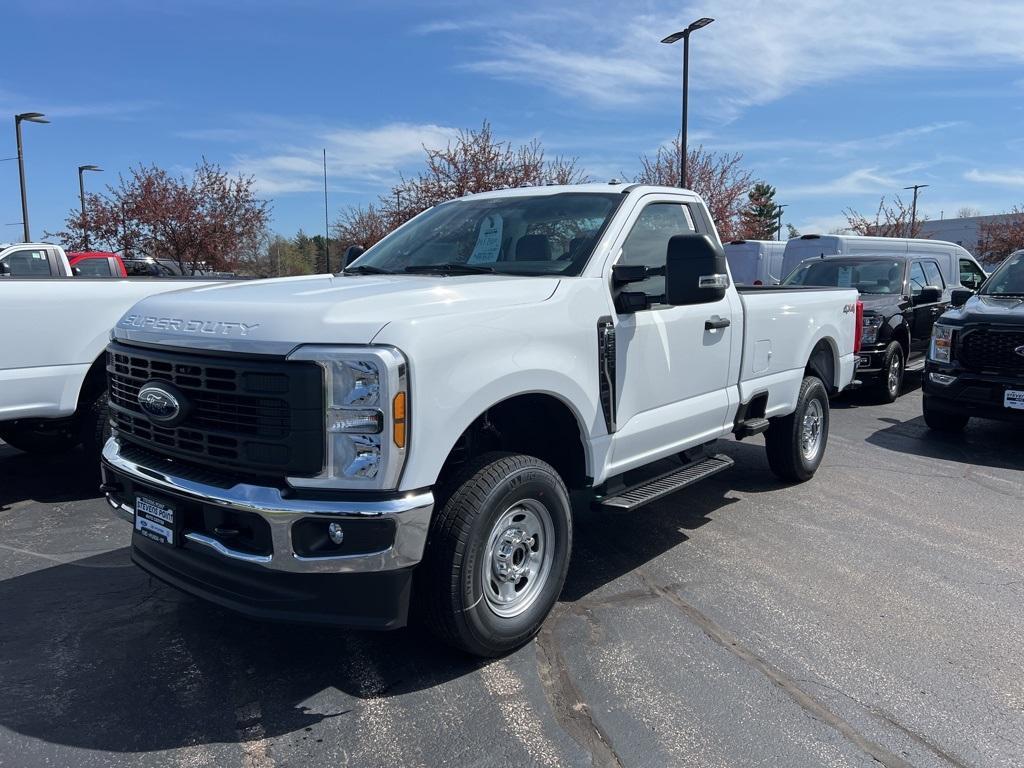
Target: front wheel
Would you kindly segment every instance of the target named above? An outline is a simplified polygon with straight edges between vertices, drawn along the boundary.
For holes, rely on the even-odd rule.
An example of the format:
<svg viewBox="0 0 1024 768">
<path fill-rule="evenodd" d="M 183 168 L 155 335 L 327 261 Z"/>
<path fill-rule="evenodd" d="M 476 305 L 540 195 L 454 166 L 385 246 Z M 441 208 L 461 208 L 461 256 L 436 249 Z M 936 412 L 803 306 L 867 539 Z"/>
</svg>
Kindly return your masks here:
<svg viewBox="0 0 1024 768">
<path fill-rule="evenodd" d="M 418 570 L 414 599 L 422 606 L 428 628 L 442 640 L 477 656 L 489 657 L 507 653 L 533 638 L 553 606 L 564 584 L 571 551 L 572 527 L 570 500 L 563 481 L 551 466 L 531 456 L 491 452 L 470 463 L 450 484 L 451 492 L 434 517 L 423 562 Z"/>
<path fill-rule="evenodd" d="M 829 405 L 827 389 L 818 377 L 808 376 L 803 379 L 794 412 L 787 416 L 773 418 L 765 439 L 768 462 L 773 473 L 781 479 L 790 482 L 802 482 L 811 478 L 817 470 L 823 458 L 828 438 L 829 420 Z"/>
<path fill-rule="evenodd" d="M 929 399 L 926 395 L 922 401 L 923 415 L 926 425 L 933 431 L 952 433 L 963 432 L 970 418 L 963 414 L 937 410 L 930 406 Z"/>
<path fill-rule="evenodd" d="M 72 423 L 67 420 L 56 420 L 52 422 L 41 421 L 12 423 L 0 426 L 0 439 L 13 447 L 30 454 L 41 455 L 53 455 L 69 452 L 79 444 L 80 438 Z"/>
<path fill-rule="evenodd" d="M 886 349 L 883 361 L 883 366 L 878 378 L 874 385 L 873 390 L 874 399 L 881 404 L 893 403 L 901 394 L 905 370 L 905 363 L 903 349 L 898 342 L 891 342 Z"/>
</svg>

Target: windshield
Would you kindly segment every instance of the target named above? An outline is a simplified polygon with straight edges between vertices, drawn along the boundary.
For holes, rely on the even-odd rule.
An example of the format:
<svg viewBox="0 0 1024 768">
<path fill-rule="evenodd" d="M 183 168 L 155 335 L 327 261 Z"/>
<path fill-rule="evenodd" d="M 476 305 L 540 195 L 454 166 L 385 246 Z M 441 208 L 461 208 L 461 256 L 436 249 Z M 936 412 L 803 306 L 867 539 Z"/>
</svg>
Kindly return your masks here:
<svg viewBox="0 0 1024 768">
<path fill-rule="evenodd" d="M 804 262 L 784 281 L 784 285 L 802 285 L 807 286 L 856 288 L 860 293 L 871 294 L 903 294 L 904 263 L 896 260 L 880 259 L 863 260 L 845 259 L 821 259 Z"/>
<path fill-rule="evenodd" d="M 481 272 L 532 275 L 578 275 L 585 265 L 601 233 L 623 196 L 615 193 L 559 193 L 561 194 L 457 200 L 437 206 L 418 217 L 374 246 L 349 266 L 345 271 L 470 273 Z"/>
<path fill-rule="evenodd" d="M 1024 251 L 1017 251 L 1009 256 L 1006 260 L 993 274 L 984 285 L 981 293 L 987 295 L 1001 295 L 1024 296 Z"/>
</svg>

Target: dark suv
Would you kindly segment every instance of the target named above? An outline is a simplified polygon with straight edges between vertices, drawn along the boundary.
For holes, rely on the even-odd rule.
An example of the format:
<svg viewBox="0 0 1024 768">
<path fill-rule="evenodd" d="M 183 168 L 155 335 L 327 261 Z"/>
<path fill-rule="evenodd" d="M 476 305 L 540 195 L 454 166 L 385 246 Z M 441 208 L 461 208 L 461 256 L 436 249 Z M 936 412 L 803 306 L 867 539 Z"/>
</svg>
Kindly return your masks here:
<svg viewBox="0 0 1024 768">
<path fill-rule="evenodd" d="M 937 260 L 924 255 L 880 255 L 836 256 L 809 260 L 800 264 L 783 283 L 791 285 L 855 287 L 860 293 L 864 308 L 862 339 L 857 376 L 879 402 L 892 403 L 900 394 L 905 370 L 923 368 L 934 321 L 947 309 L 953 285 L 947 285 Z"/>
<path fill-rule="evenodd" d="M 934 326 L 924 379 L 923 416 L 929 428 L 942 431 L 961 431 L 972 417 L 1024 422 L 1024 251 L 1016 251 L 985 282 L 977 296 L 966 290 L 953 291 L 952 308 Z"/>
</svg>

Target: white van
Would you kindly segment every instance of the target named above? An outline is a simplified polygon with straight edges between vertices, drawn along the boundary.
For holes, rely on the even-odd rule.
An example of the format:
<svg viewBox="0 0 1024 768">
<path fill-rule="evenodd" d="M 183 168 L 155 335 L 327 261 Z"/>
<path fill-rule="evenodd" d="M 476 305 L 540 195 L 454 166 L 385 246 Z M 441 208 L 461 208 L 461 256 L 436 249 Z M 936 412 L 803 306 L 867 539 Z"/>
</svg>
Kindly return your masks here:
<svg viewBox="0 0 1024 768">
<path fill-rule="evenodd" d="M 927 255 L 933 257 L 938 263 L 947 287 L 963 287 L 977 289 L 985 279 L 985 273 L 974 257 L 964 248 L 953 243 L 927 239 L 875 237 L 848 235 L 822 235 L 810 234 L 787 240 L 781 271 L 783 277 L 788 277 L 802 261 L 813 258 L 867 254 L 900 254 Z"/>
<path fill-rule="evenodd" d="M 785 275 L 782 273 L 783 261 L 786 244 L 780 241 L 760 240 L 734 240 L 723 245 L 734 281 L 739 285 L 777 285 Z"/>
</svg>

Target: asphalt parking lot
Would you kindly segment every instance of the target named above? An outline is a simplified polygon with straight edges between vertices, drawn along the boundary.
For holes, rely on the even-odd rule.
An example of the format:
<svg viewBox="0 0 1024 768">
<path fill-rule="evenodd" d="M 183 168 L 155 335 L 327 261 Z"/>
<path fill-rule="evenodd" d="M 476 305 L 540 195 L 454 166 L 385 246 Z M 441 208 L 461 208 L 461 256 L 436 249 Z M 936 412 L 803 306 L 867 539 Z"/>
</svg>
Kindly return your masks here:
<svg viewBox="0 0 1024 768">
<path fill-rule="evenodd" d="M 75 456 L 40 460 L 0 446 L 0 766 L 459 766 L 554 765 L 563 766 L 1024 766 L 1024 443 L 1014 426 L 975 421 L 962 438 L 931 434 L 920 419 L 920 391 L 911 391 L 892 406 L 870 406 L 853 397 L 835 403 L 828 453 L 816 479 L 801 486 L 783 487 L 768 471 L 760 439 L 724 445 L 738 467 L 635 514 L 579 514 L 574 559 L 561 601 L 536 641 L 506 659 L 485 663 L 461 657 L 413 630 L 368 634 L 255 623 L 200 603 L 150 579 L 128 561 L 129 526 L 114 518 Z"/>
</svg>

